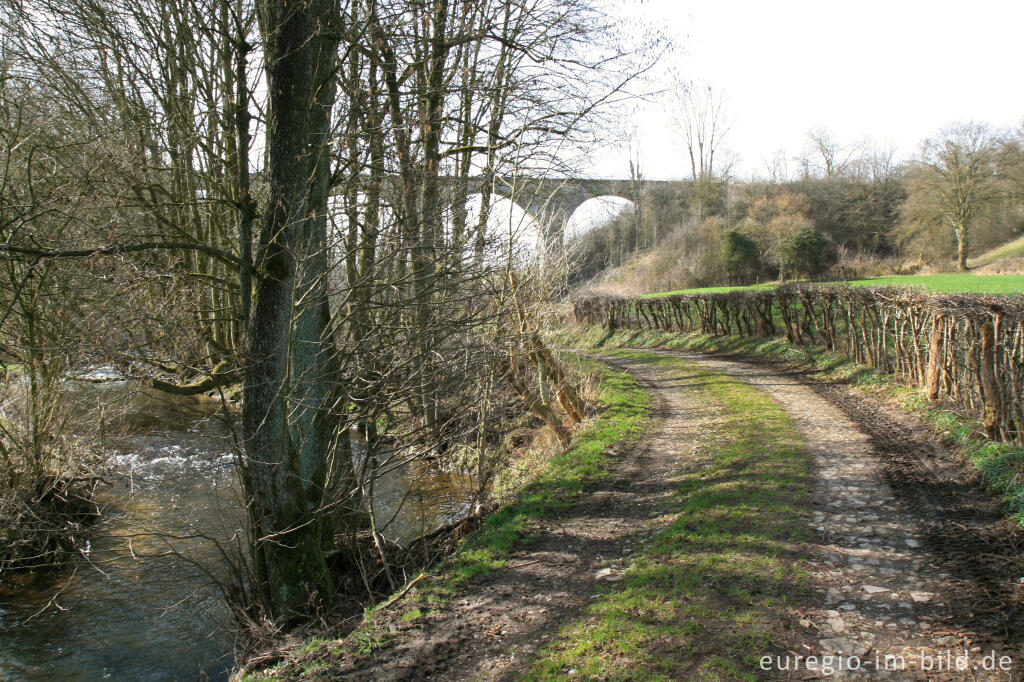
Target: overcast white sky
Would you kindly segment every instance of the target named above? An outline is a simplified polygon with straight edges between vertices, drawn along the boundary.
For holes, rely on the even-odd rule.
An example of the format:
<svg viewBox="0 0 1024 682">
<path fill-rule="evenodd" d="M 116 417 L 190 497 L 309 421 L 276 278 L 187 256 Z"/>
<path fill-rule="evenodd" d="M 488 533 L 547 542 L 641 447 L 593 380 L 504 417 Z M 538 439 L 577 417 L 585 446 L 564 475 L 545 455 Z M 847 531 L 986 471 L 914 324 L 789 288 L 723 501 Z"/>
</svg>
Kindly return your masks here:
<svg viewBox="0 0 1024 682">
<path fill-rule="evenodd" d="M 704 80 L 725 95 L 734 122 L 726 143 L 738 156 L 735 175 L 765 174 L 765 162 L 782 150 L 790 161 L 802 152 L 807 131 L 825 125 L 839 142 L 850 143 L 869 138 L 879 145 L 894 145 L 900 158 L 914 153 L 920 141 L 948 123 L 960 120 L 986 121 L 997 126 L 1016 125 L 1024 118 L 1024 39 L 1024 3 L 1019 0 L 924 1 L 888 0 L 775 0 L 626 0 L 618 9 L 661 27 L 680 47 L 661 67 L 677 65 L 688 78 Z M 680 146 L 673 144 L 669 108 L 652 102 L 637 113 L 642 163 L 649 179 L 673 179 L 688 175 Z M 600 154 L 588 174 L 607 177 L 627 176 L 629 152 L 621 147 Z"/>
</svg>

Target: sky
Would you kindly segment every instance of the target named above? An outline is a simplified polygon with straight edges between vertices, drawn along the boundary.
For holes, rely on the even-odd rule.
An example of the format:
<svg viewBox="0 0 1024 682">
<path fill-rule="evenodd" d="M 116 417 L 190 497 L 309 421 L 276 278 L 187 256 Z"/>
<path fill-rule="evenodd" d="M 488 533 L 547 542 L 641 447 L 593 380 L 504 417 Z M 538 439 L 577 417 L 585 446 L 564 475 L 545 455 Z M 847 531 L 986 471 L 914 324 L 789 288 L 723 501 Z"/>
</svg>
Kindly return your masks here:
<svg viewBox="0 0 1024 682">
<path fill-rule="evenodd" d="M 727 111 L 733 123 L 724 144 L 736 155 L 734 177 L 766 176 L 766 162 L 781 153 L 794 173 L 809 130 L 824 126 L 840 144 L 864 142 L 894 149 L 899 160 L 915 153 L 921 141 L 952 122 L 979 120 L 1001 127 L 1019 125 L 1024 118 L 1024 90 L 1021 80 L 1024 3 L 1017 0 L 930 1 L 742 0 L 624 0 L 615 10 L 663 29 L 678 46 L 658 64 L 655 81 L 669 86 L 669 73 L 676 68 L 687 78 L 705 81 L 725 97 Z M 649 179 L 678 179 L 690 173 L 673 129 L 671 106 L 663 100 L 639 103 L 631 119 L 637 122 L 641 166 Z M 628 177 L 629 149 L 623 144 L 596 153 L 587 174 L 602 177 Z"/>
</svg>

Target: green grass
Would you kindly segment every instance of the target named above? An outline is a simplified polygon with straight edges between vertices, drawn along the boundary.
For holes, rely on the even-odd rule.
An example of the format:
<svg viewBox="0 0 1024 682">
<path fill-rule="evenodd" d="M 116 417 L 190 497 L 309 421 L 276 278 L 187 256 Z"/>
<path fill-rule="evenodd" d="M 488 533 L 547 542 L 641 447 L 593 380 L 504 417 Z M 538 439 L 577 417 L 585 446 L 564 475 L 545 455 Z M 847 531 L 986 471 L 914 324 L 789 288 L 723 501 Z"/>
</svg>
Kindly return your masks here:
<svg viewBox="0 0 1024 682">
<path fill-rule="evenodd" d="M 979 275 L 968 273 L 953 274 L 891 276 L 842 282 L 851 286 L 905 286 L 916 287 L 939 293 L 1019 294 L 1024 293 L 1024 275 Z M 723 293 L 731 291 L 761 289 L 777 286 L 775 282 L 741 287 L 719 287 L 662 292 L 644 295 L 643 298 L 649 298 L 683 294 L 708 293 Z"/>
<path fill-rule="evenodd" d="M 530 481 L 511 497 L 507 503 L 488 519 L 478 531 L 465 540 L 460 550 L 425 578 L 393 607 L 404 612 L 402 618 L 408 621 L 428 617 L 430 611 L 443 607 L 470 582 L 504 566 L 509 554 L 527 542 L 535 524 L 571 506 L 584 490 L 587 482 L 609 475 L 612 459 L 608 453 L 610 446 L 638 440 L 650 423 L 650 397 L 639 384 L 627 374 L 590 359 L 582 360 L 601 376 L 596 417 L 578 434 L 571 448 L 544 461 L 535 458 L 519 464 L 520 469 L 533 472 Z M 391 643 L 393 637 L 384 625 L 380 606 L 367 610 L 361 624 L 341 640 L 310 640 L 300 648 L 301 653 L 273 669 L 243 676 L 244 680 L 291 679 L 329 668 L 329 660 L 346 654 L 369 655 Z"/>
<path fill-rule="evenodd" d="M 733 291 L 744 290 L 771 289 L 779 285 L 776 281 L 752 285 L 742 286 L 723 286 L 696 288 L 664 292 L 651 293 L 642 295 L 641 298 L 652 298 L 682 294 L 703 294 L 726 293 Z"/>
<path fill-rule="evenodd" d="M 968 273 L 956 274 L 893 276 L 852 281 L 848 283 L 853 286 L 907 286 L 920 287 L 938 293 L 976 293 L 999 294 L 1024 294 L 1024 275 L 977 275 Z"/>
<path fill-rule="evenodd" d="M 638 439 L 645 430 L 650 418 L 650 397 L 637 382 L 627 374 L 594 362 L 593 367 L 603 374 L 599 398 L 600 417 L 581 433 L 571 448 L 551 459 L 545 464 L 530 460 L 520 464 L 520 468 L 541 472 L 534 480 L 519 491 L 511 502 L 489 517 L 480 530 L 449 563 L 447 580 L 443 591 L 449 594 L 470 579 L 504 565 L 504 558 L 528 539 L 531 525 L 567 509 L 583 491 L 585 482 L 608 475 L 611 461 L 607 453 L 610 446 Z"/>
<path fill-rule="evenodd" d="M 758 660 L 767 653 L 793 647 L 784 623 L 789 609 L 799 603 L 808 578 L 800 567 L 805 519 L 808 510 L 809 460 L 793 422 L 766 394 L 742 382 L 673 357 L 618 350 L 616 355 L 657 366 L 683 386 L 688 385 L 698 408 L 691 423 L 697 466 L 679 475 L 668 515 L 669 523 L 637 552 L 624 581 L 606 589 L 577 619 L 567 625 L 538 656 L 525 678 L 531 680 L 561 680 L 571 674 L 582 679 L 629 680 L 755 680 Z"/>
<path fill-rule="evenodd" d="M 1024 236 L 1021 237 L 993 249 L 970 261 L 971 267 L 979 267 L 1004 258 L 1017 258 L 1024 257 Z"/>
<path fill-rule="evenodd" d="M 921 417 L 938 439 L 952 446 L 978 470 L 991 490 L 1001 496 L 1007 516 L 1024 527 L 1024 449 L 1010 443 L 997 443 L 987 439 L 979 422 L 965 417 L 941 405 L 927 401 L 919 388 L 908 386 L 897 378 L 829 353 L 820 347 L 788 344 L 784 338 L 767 339 L 756 337 L 726 336 L 720 337 L 698 334 L 686 334 L 649 330 L 621 330 L 611 334 L 598 326 L 561 329 L 548 335 L 553 346 L 560 347 L 583 348 L 661 348 L 759 356 L 817 369 L 823 379 L 849 381 L 855 388 L 894 402 Z"/>
</svg>

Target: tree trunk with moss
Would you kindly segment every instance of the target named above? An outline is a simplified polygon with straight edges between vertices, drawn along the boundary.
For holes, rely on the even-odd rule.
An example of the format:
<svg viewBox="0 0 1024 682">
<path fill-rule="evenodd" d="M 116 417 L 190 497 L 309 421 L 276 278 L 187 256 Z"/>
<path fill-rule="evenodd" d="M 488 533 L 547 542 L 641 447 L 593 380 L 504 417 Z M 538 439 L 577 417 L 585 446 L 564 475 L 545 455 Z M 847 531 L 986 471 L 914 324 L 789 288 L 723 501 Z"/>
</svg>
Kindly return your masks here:
<svg viewBox="0 0 1024 682">
<path fill-rule="evenodd" d="M 969 244 L 968 241 L 969 237 L 967 227 L 965 223 L 961 223 L 955 226 L 955 232 L 957 240 L 958 252 L 957 260 L 958 266 L 958 271 L 963 272 L 967 272 L 967 261 Z"/>
<path fill-rule="evenodd" d="M 270 618 L 287 621 L 329 603 L 336 589 L 326 559 L 333 546 L 335 519 L 328 511 L 338 474 L 351 469 L 350 457 L 331 414 L 333 349 L 328 331 L 329 314 L 326 281 L 328 252 L 326 215 L 330 175 L 328 149 L 340 23 L 337 4 L 329 0 L 311 0 L 301 3 L 265 0 L 258 7 L 266 45 L 266 71 L 270 102 L 268 127 L 270 200 L 261 230 L 257 268 L 256 297 L 249 326 L 243 417 L 245 440 L 243 478 L 248 505 L 258 591 Z"/>
</svg>

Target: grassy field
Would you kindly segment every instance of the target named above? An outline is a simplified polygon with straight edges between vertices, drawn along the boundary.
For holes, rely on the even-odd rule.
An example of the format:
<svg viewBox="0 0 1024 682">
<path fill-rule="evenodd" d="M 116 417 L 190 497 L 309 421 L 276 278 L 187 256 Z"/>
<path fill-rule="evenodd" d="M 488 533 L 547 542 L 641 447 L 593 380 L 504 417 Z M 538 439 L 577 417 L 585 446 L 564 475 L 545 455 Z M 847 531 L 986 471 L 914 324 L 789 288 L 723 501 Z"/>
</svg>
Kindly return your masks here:
<svg viewBox="0 0 1024 682">
<path fill-rule="evenodd" d="M 919 287 L 938 293 L 977 293 L 1000 294 L 1024 294 L 1024 275 L 975 275 L 967 274 L 916 275 L 912 276 L 891 276 L 848 282 L 853 286 L 908 286 Z"/>
<path fill-rule="evenodd" d="M 696 407 L 694 453 L 700 460 L 677 478 L 673 502 L 667 505 L 669 523 L 638 550 L 623 582 L 605 588 L 582 615 L 563 627 L 533 663 L 524 678 L 530 680 L 594 679 L 613 680 L 753 680 L 762 653 L 792 644 L 780 622 L 788 609 L 797 607 L 808 576 L 799 568 L 809 479 L 809 461 L 793 422 L 768 395 L 735 379 L 677 358 L 632 351 L 619 351 L 612 354 L 657 366 L 684 385 L 691 385 Z"/>
<path fill-rule="evenodd" d="M 979 275 L 965 273 L 959 274 L 892 276 L 849 281 L 844 283 L 853 286 L 905 286 L 916 287 L 939 293 L 1020 294 L 1024 293 L 1024 275 Z M 707 293 L 722 293 L 732 291 L 775 287 L 775 282 L 742 287 L 717 287 L 692 289 L 646 294 L 645 298 L 657 297 L 680 294 Z"/>
<path fill-rule="evenodd" d="M 744 286 L 727 286 L 696 288 L 647 294 L 640 296 L 643 298 L 653 298 L 681 294 L 714 293 L 726 293 L 732 291 L 743 290 L 770 289 L 779 285 L 775 282 Z"/>
</svg>

